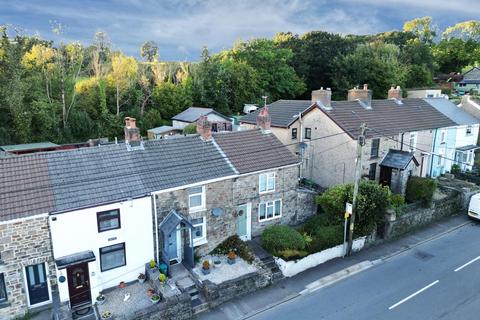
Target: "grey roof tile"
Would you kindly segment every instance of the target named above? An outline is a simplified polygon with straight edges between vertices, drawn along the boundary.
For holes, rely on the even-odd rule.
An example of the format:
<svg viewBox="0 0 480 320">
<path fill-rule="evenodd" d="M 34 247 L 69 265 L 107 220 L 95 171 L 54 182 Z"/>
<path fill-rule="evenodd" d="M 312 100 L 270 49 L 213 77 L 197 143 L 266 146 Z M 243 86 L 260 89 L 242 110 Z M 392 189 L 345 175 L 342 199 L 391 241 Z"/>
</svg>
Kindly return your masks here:
<svg viewBox="0 0 480 320">
<path fill-rule="evenodd" d="M 450 101 L 446 99 L 442 98 L 428 98 L 423 100 L 427 102 L 437 110 L 446 116 L 459 125 L 468 125 L 479 124 L 480 120 L 474 117 L 468 113 L 464 111 L 459 107 Z"/>
<path fill-rule="evenodd" d="M 198 120 L 200 116 L 207 115 L 211 113 L 213 113 L 219 116 L 224 118 L 225 120 L 230 121 L 230 119 L 222 114 L 221 114 L 210 108 L 189 107 L 189 108 L 171 118 L 175 120 L 192 123 Z"/>
<path fill-rule="evenodd" d="M 294 121 L 295 121 L 299 113 L 303 112 L 313 104 L 310 100 L 278 100 L 268 105 L 269 111 L 270 117 L 271 115 L 272 126 L 281 127 L 286 127 Z M 255 124 L 257 116 L 261 109 L 261 108 L 254 112 L 247 115 L 241 118 L 241 122 L 251 123 Z"/>
<path fill-rule="evenodd" d="M 390 149 L 386 156 L 383 158 L 380 164 L 382 166 L 398 169 L 402 170 L 406 169 L 409 163 L 413 160 L 417 166 L 419 165 L 418 161 L 416 159 L 413 154 L 407 151 L 398 150 L 394 149 Z"/>
</svg>

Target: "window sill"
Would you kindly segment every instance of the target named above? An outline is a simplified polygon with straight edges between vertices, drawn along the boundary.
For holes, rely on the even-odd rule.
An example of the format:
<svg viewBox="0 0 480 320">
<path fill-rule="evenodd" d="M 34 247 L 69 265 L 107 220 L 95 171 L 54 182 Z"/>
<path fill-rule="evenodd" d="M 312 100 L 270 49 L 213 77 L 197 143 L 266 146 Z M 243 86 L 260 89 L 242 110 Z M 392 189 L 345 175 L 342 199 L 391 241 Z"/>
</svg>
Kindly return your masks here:
<svg viewBox="0 0 480 320">
<path fill-rule="evenodd" d="M 7 301 L 3 301 L 5 302 L 0 302 L 0 309 L 3 308 L 5 308 L 10 307 L 10 303 Z"/>
<path fill-rule="evenodd" d="M 204 207 L 198 207 L 196 208 L 189 208 L 189 213 L 193 213 L 202 212 L 208 210 Z"/>
<path fill-rule="evenodd" d="M 377 155 L 375 156 L 370 156 L 370 158 L 368 159 L 372 160 L 377 159 L 380 157 Z"/>
<path fill-rule="evenodd" d="M 271 190 L 267 191 L 259 192 L 259 196 L 260 195 L 270 194 L 275 192 L 275 190 Z"/>
<path fill-rule="evenodd" d="M 271 218 L 262 219 L 261 221 L 259 218 L 259 223 L 267 222 L 270 221 L 274 220 L 279 219 L 281 218 L 281 214 L 280 216 L 276 216 Z"/>
<path fill-rule="evenodd" d="M 203 239 L 198 239 L 197 241 L 193 241 L 193 247 L 195 247 L 203 245 L 209 242 L 207 240 L 206 238 Z"/>
</svg>

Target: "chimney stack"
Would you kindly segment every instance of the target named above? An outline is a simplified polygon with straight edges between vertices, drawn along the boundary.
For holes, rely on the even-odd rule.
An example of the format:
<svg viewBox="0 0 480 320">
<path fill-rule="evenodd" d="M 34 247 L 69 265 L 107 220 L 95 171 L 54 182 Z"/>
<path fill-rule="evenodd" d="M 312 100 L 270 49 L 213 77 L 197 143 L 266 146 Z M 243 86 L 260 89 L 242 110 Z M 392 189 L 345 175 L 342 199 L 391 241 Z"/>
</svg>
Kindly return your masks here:
<svg viewBox="0 0 480 320">
<path fill-rule="evenodd" d="M 207 141 L 211 140 L 212 138 L 212 126 L 210 120 L 209 122 L 207 116 L 200 116 L 198 120 L 197 121 L 197 133 L 201 136 L 202 140 Z"/>
<path fill-rule="evenodd" d="M 257 126 L 261 128 L 263 134 L 264 133 L 269 133 L 271 132 L 270 127 L 271 129 L 271 118 L 268 111 L 268 107 L 266 106 L 260 110 L 260 111 L 257 116 Z"/>
<path fill-rule="evenodd" d="M 399 85 L 395 89 L 393 86 L 388 90 L 388 99 L 394 99 L 401 100 L 402 98 L 402 91 Z"/>
<path fill-rule="evenodd" d="M 129 143 L 131 142 L 140 141 L 141 138 L 139 129 L 136 126 L 136 119 L 134 118 L 129 117 L 125 117 L 125 125 L 124 129 L 125 137 L 125 141 Z"/>
<path fill-rule="evenodd" d="M 322 86 L 319 90 L 316 90 L 312 91 L 311 96 L 312 103 L 316 103 L 322 108 L 327 109 L 331 109 L 331 97 L 332 93 L 330 88 L 326 88 L 325 91 Z"/>
<path fill-rule="evenodd" d="M 363 89 L 360 89 L 357 87 L 354 88 L 349 90 L 348 93 L 347 100 L 350 101 L 355 101 L 357 100 L 364 104 L 366 108 L 371 108 L 372 96 L 372 90 L 369 90 L 367 84 L 364 84 Z"/>
</svg>

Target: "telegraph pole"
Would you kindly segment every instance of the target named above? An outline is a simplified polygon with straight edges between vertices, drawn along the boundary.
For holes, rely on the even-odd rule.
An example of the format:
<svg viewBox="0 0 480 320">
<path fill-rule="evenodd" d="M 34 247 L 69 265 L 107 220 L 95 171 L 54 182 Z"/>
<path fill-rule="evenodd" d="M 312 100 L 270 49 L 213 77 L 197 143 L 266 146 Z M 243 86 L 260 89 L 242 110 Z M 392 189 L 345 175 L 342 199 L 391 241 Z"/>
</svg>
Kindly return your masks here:
<svg viewBox="0 0 480 320">
<path fill-rule="evenodd" d="M 360 127 L 360 134 L 357 139 L 357 153 L 355 171 L 355 176 L 353 196 L 352 205 L 352 213 L 350 219 L 348 240 L 347 253 L 348 257 L 351 254 L 353 242 L 353 236 L 355 219 L 356 213 L 357 199 L 362 168 L 362 159 L 363 147 L 365 144 L 365 138 L 366 124 L 362 123 Z"/>
</svg>

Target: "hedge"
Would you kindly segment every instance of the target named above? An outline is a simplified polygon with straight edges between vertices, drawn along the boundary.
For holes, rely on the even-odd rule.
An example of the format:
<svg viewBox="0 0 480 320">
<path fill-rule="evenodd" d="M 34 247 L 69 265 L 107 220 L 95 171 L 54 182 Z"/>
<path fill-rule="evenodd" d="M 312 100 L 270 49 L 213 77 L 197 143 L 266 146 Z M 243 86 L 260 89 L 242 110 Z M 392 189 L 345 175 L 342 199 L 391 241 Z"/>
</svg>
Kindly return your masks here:
<svg viewBox="0 0 480 320">
<path fill-rule="evenodd" d="M 277 225 L 268 227 L 263 231 L 262 236 L 262 243 L 264 248 L 271 253 L 277 256 L 279 252 L 287 250 L 296 250 L 300 251 L 304 250 L 306 245 L 304 237 L 296 230 L 289 226 L 285 225 Z"/>
<path fill-rule="evenodd" d="M 433 198 L 433 196 L 437 186 L 436 181 L 430 178 L 425 178 L 414 176 L 410 176 L 407 183 L 406 194 L 405 199 L 406 197 L 407 202 L 413 203 L 419 201 L 421 201 L 424 206 L 430 206 Z"/>
</svg>

